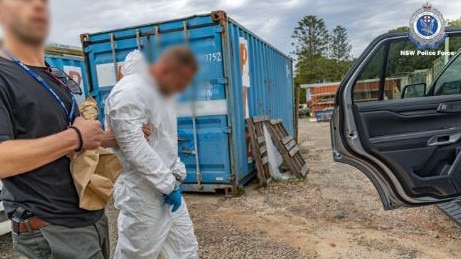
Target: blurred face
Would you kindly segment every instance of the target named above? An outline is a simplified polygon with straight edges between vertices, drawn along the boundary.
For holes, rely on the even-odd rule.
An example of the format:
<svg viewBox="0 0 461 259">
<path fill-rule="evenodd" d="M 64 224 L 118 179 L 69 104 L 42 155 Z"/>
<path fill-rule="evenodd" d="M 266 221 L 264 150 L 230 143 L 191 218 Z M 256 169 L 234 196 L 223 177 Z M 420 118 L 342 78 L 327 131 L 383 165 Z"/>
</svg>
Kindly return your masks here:
<svg viewBox="0 0 461 259">
<path fill-rule="evenodd" d="M 183 93 L 186 88 L 192 81 L 196 72 L 191 69 L 186 67 L 179 71 L 174 71 L 168 75 L 168 79 L 170 87 L 173 93 Z"/>
<path fill-rule="evenodd" d="M 14 37 L 18 40 L 30 45 L 43 45 L 49 32 L 50 14 L 47 0 L 0 0 L 0 23 L 7 37 Z"/>
<path fill-rule="evenodd" d="M 161 64 L 157 64 L 156 67 L 159 71 L 154 74 L 155 79 L 159 85 L 160 89 L 165 95 L 169 96 L 180 93 L 184 92 L 185 90 L 192 81 L 196 73 L 193 69 L 186 66 L 184 67 L 174 69 L 168 66 L 164 66 Z"/>
</svg>

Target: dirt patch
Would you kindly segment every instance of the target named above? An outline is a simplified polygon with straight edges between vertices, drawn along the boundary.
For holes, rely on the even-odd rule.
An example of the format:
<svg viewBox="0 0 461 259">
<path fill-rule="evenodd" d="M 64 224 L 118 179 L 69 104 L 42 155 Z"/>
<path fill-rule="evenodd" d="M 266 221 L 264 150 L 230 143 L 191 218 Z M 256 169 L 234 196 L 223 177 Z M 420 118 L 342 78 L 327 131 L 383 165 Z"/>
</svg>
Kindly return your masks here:
<svg viewBox="0 0 461 259">
<path fill-rule="evenodd" d="M 228 200 L 223 198 L 205 195 L 186 195 L 201 247 L 201 257 L 206 258 L 402 258 L 458 258 L 461 251 L 461 229 L 435 206 L 389 211 L 384 211 L 375 188 L 365 176 L 354 168 L 333 162 L 330 147 L 329 125 L 325 123 L 311 123 L 303 119 L 300 124 L 300 146 L 303 154 L 310 164 L 310 172 L 305 182 L 293 182 L 273 183 L 267 188 L 258 190 L 253 186 L 247 186 L 245 194 L 241 197 Z M 255 251 L 265 250 L 264 255 Z M 236 243 L 240 235 L 243 241 Z"/>
</svg>

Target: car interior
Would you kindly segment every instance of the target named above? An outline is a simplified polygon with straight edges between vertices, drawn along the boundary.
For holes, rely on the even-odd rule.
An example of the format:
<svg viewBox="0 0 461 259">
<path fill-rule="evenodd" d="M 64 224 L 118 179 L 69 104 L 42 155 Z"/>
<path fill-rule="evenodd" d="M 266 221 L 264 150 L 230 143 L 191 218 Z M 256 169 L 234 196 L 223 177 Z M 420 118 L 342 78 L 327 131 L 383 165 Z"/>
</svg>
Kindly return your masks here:
<svg viewBox="0 0 461 259">
<path fill-rule="evenodd" d="M 356 83 L 354 106 L 355 117 L 358 127 L 358 134 L 366 150 L 381 161 L 394 172 L 404 187 L 407 194 L 412 197 L 428 196 L 438 198 L 447 198 L 457 196 L 461 191 L 461 54 L 457 54 L 440 73 L 434 74 L 434 68 L 426 69 L 432 72 L 431 77 L 437 79 L 431 83 L 427 94 L 425 90 L 428 75 L 423 76 L 421 81 L 411 87 L 405 87 L 404 83 L 422 70 L 416 70 L 412 73 L 389 73 L 389 66 L 407 66 L 404 59 L 392 53 L 392 48 L 388 45 L 383 48 L 383 53 L 377 53 L 379 60 L 389 58 L 382 65 L 376 66 L 376 61 L 371 60 L 368 67 L 362 74 L 371 71 L 370 67 L 376 67 L 378 81 L 380 86 L 375 100 L 373 94 L 369 94 L 371 100 L 357 99 L 357 92 L 365 90 L 360 84 L 365 81 L 360 77 Z M 393 63 L 389 60 L 395 56 L 398 60 Z M 368 89 L 374 88 L 368 82 Z M 402 93 L 396 93 L 400 89 L 404 89 Z M 388 98 L 393 94 L 396 98 Z M 379 71 L 388 71 L 383 74 Z"/>
</svg>

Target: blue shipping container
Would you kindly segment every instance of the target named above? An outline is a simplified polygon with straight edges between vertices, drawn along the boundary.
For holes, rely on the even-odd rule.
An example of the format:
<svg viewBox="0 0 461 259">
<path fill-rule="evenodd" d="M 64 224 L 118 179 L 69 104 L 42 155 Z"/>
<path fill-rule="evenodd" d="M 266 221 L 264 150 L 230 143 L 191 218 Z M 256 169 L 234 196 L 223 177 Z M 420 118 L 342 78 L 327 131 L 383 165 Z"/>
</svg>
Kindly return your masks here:
<svg viewBox="0 0 461 259">
<path fill-rule="evenodd" d="M 136 48 L 142 50 L 150 60 L 154 61 L 165 48 L 179 44 L 187 44 L 196 55 L 200 63 L 200 70 L 192 86 L 181 96 L 178 117 L 179 154 L 187 169 L 187 178 L 184 187 L 186 191 L 214 192 L 219 189 L 229 192 L 246 183 L 252 178 L 254 166 L 249 145 L 249 136 L 246 131 L 245 118 L 261 115 L 268 115 L 272 118 L 281 118 L 289 132 L 294 135 L 294 120 L 295 116 L 292 65 L 291 59 L 231 19 L 222 10 L 208 14 L 98 33 L 81 35 L 90 85 L 88 92 L 98 100 L 100 110 L 103 111 L 105 99 L 120 76 L 120 68 L 127 54 Z"/>
</svg>

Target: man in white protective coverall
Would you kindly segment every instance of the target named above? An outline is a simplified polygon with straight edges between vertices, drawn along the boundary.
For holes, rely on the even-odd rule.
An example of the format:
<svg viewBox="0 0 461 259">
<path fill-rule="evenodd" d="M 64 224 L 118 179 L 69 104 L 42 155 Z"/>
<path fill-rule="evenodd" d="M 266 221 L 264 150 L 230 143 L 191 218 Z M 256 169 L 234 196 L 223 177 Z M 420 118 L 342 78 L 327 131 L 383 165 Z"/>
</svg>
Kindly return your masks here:
<svg viewBox="0 0 461 259">
<path fill-rule="evenodd" d="M 123 78 L 115 85 L 105 103 L 106 121 L 113 131 L 119 146 L 116 152 L 125 167 L 115 186 L 114 197 L 115 207 L 121 210 L 118 221 L 118 241 L 115 254 L 115 259 L 156 258 L 161 254 L 166 259 L 197 258 L 198 246 L 191 220 L 179 186 L 186 176 L 185 165 L 179 161 L 177 146 L 177 121 L 174 105 L 174 95 L 183 92 L 195 75 L 198 66 L 194 56 L 188 48 L 177 46 L 166 50 L 155 64 L 149 66 L 140 51 L 134 51 L 128 55 L 122 69 Z M 151 128 L 152 132 L 147 142 L 141 129 L 144 124 Z"/>
</svg>

